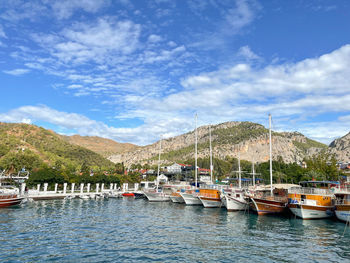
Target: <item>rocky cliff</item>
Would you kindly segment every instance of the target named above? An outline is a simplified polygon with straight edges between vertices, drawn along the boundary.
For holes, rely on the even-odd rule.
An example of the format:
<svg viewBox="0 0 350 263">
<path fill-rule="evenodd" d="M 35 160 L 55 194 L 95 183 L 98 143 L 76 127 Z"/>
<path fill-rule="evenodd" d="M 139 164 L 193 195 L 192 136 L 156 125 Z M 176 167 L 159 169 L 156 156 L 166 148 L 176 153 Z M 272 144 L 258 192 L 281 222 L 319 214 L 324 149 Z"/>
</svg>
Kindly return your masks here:
<svg viewBox="0 0 350 263">
<path fill-rule="evenodd" d="M 329 146 L 329 152 L 333 154 L 335 154 L 336 159 L 341 162 L 349 162 L 350 160 L 350 131 L 349 133 L 342 137 L 333 141 Z"/>
<path fill-rule="evenodd" d="M 228 156 L 233 157 L 240 155 L 240 158 L 249 161 L 262 162 L 267 161 L 269 157 L 269 147 L 268 130 L 261 125 L 249 122 L 228 122 L 211 126 L 213 155 L 216 158 L 223 159 Z M 282 157 L 285 162 L 301 161 L 304 157 L 316 153 L 322 149 L 327 148 L 327 146 L 312 140 L 297 132 L 291 133 L 286 132 L 280 133 L 273 132 L 272 140 L 273 148 L 273 158 Z M 195 132 L 193 131 L 188 133 L 171 138 L 162 140 L 162 163 L 167 164 L 178 161 L 194 158 L 194 152 Z M 143 164 L 153 164 L 157 163 L 159 148 L 159 141 L 151 145 L 141 147 L 134 151 L 121 154 L 112 155 L 108 158 L 115 163 L 122 162 L 127 166 L 138 163 Z M 197 129 L 198 137 L 198 158 L 209 157 L 209 126 L 202 126 Z"/>
</svg>

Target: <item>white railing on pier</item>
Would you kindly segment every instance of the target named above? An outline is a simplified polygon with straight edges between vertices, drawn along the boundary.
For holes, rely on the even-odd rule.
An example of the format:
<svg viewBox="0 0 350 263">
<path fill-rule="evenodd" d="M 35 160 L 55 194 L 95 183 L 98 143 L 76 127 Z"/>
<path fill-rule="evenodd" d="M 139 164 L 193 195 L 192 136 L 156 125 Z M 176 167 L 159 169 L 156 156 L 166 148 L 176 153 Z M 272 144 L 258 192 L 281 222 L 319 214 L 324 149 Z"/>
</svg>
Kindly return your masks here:
<svg viewBox="0 0 350 263">
<path fill-rule="evenodd" d="M 297 187 L 293 187 L 288 190 L 289 195 L 290 194 L 306 194 L 323 195 L 333 195 L 334 193 L 334 191 L 330 189 L 314 188 L 307 187 L 303 188 Z"/>
</svg>

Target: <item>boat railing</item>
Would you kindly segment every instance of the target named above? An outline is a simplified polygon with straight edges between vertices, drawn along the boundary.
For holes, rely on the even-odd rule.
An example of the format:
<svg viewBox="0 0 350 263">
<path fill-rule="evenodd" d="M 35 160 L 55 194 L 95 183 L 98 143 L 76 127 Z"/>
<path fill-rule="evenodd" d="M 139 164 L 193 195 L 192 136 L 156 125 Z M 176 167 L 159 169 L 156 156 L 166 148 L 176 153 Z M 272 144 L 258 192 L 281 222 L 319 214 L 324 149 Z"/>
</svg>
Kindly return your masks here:
<svg viewBox="0 0 350 263">
<path fill-rule="evenodd" d="M 290 194 L 309 194 L 326 195 L 332 195 L 333 193 L 334 192 L 330 189 L 314 188 L 308 188 L 310 187 L 304 188 L 297 187 L 293 187 L 288 190 L 289 195 Z"/>
<path fill-rule="evenodd" d="M 337 199 L 333 202 L 335 202 L 335 205 L 350 205 L 350 200 L 346 199 Z"/>
<path fill-rule="evenodd" d="M 217 193 L 203 193 L 199 195 L 201 196 L 199 197 L 214 198 L 220 198 L 219 194 Z"/>
<path fill-rule="evenodd" d="M 287 196 L 282 196 L 274 195 L 270 196 L 272 195 L 268 193 L 259 192 L 255 192 L 257 193 L 250 194 L 246 194 L 246 196 L 253 198 L 269 200 L 274 201 L 283 202 L 287 202 Z"/>
<path fill-rule="evenodd" d="M 17 198 L 18 195 L 16 194 L 10 194 L 4 193 L 0 193 L 0 199 L 6 199 Z"/>
<path fill-rule="evenodd" d="M 228 189 L 231 187 L 228 185 L 220 185 L 214 184 L 212 185 L 206 185 L 200 186 L 200 189 L 214 189 L 222 191 L 223 190 Z"/>
<path fill-rule="evenodd" d="M 318 200 L 306 199 L 299 198 L 293 197 L 294 198 L 289 198 L 288 201 L 289 204 L 293 204 L 310 205 L 315 205 L 319 206 L 322 205 Z"/>
</svg>

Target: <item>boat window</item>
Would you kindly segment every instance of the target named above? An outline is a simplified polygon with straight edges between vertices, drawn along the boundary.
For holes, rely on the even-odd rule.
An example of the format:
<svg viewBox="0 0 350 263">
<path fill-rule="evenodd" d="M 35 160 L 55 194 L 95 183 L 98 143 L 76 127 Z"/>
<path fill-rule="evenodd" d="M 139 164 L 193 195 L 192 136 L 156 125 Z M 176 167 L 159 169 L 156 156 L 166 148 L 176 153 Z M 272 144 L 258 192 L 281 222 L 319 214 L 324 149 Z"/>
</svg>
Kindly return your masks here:
<svg viewBox="0 0 350 263">
<path fill-rule="evenodd" d="M 306 199 L 306 195 L 301 195 L 301 200 L 302 200 Z"/>
<path fill-rule="evenodd" d="M 240 194 L 236 194 L 236 197 L 239 198 L 240 196 Z"/>
</svg>

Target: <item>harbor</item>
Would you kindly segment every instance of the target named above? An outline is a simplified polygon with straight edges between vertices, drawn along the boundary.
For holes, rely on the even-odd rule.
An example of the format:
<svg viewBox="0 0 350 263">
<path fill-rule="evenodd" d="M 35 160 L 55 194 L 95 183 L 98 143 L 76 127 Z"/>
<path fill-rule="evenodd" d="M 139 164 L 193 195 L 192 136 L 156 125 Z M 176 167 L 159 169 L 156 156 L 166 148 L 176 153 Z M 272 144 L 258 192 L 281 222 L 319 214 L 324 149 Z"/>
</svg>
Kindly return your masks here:
<svg viewBox="0 0 350 263">
<path fill-rule="evenodd" d="M 1 236 L 0 262 L 74 262 L 78 261 L 91 262 L 180 262 L 233 262 L 297 262 L 301 259 L 305 262 L 342 262 L 350 257 L 348 246 L 350 236 L 348 231 L 344 232 L 344 224 L 333 219 L 317 220 L 303 220 L 292 218 L 269 216 L 261 217 L 247 211 L 229 212 L 222 208 L 208 209 L 198 206 L 189 206 L 167 202 L 150 202 L 146 200 L 129 198 L 85 200 L 76 198 L 68 200 L 50 200 L 30 202 L 21 207 L 0 209 L 0 231 L 7 234 Z"/>
</svg>

